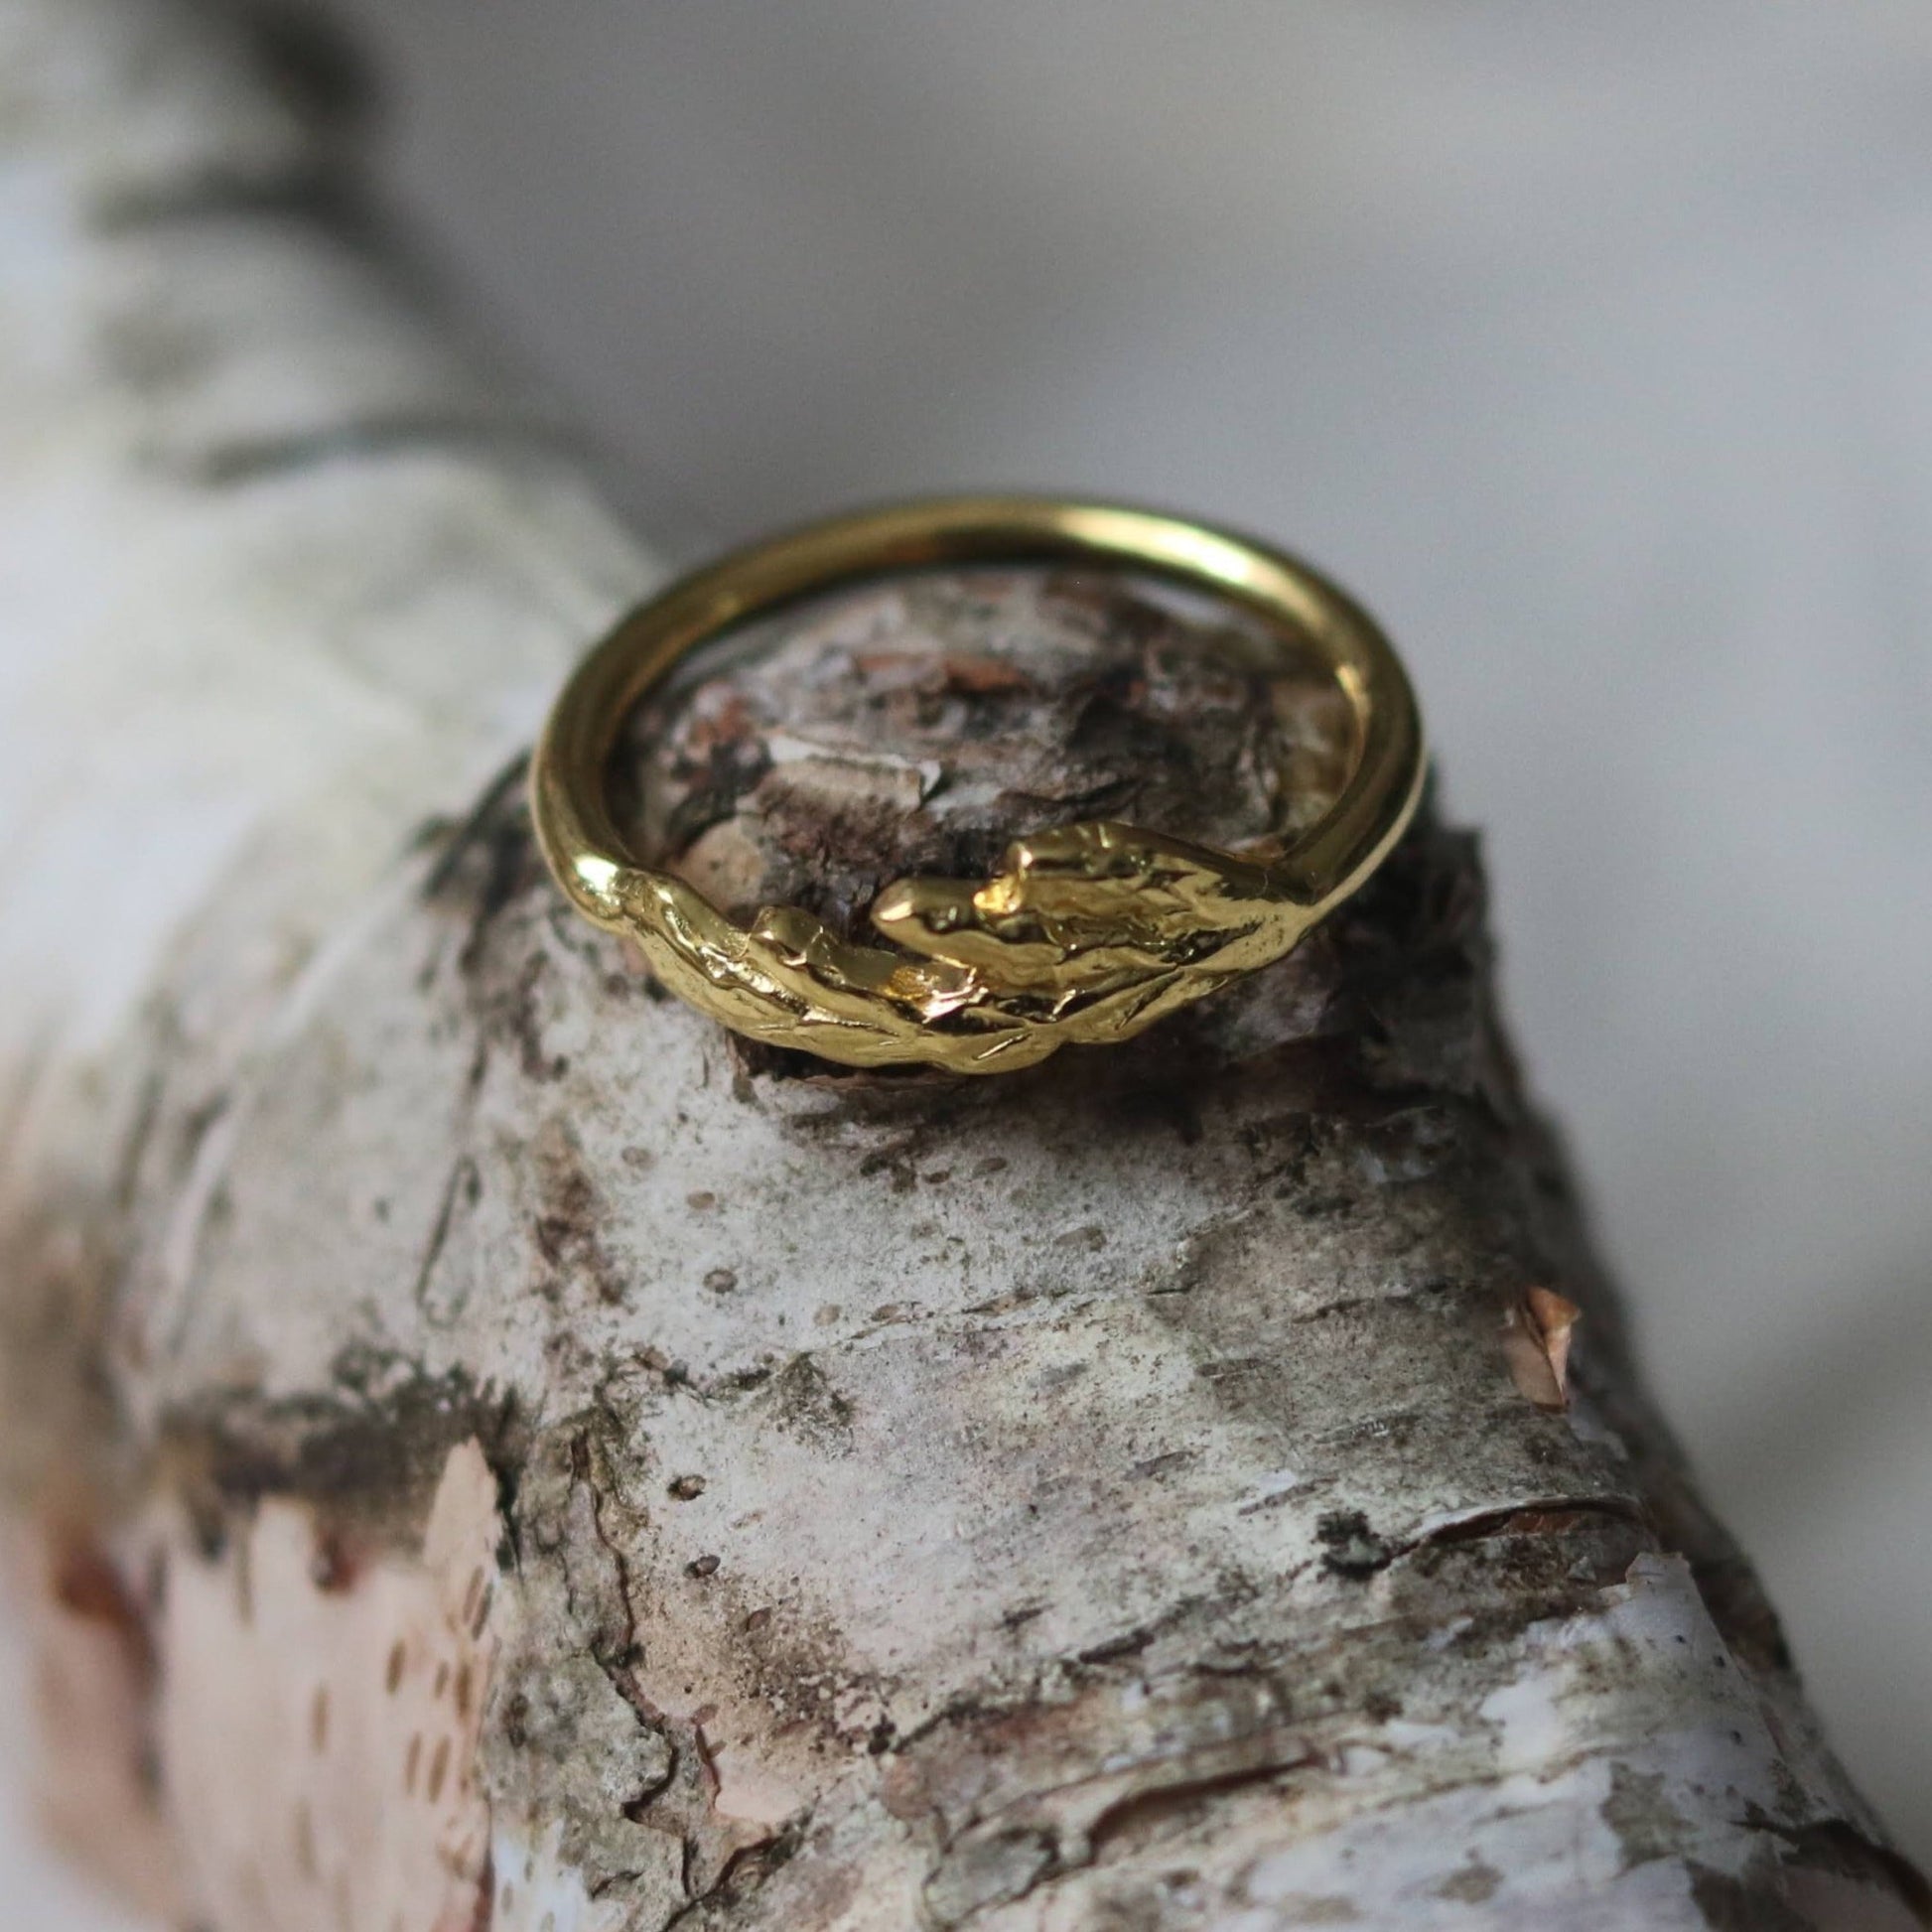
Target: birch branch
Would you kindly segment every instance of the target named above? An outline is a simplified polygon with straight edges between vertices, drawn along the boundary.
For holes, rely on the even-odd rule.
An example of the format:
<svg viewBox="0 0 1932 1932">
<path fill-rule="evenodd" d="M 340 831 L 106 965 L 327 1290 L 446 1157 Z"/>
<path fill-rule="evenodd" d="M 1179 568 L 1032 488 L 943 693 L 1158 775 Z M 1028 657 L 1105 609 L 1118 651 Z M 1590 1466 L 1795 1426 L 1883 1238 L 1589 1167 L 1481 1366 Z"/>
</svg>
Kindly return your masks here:
<svg viewBox="0 0 1932 1932">
<path fill-rule="evenodd" d="M 1497 1031 L 1475 844 L 1431 815 L 1361 901 L 1282 967 L 1134 1044 L 984 1084 L 849 1074 L 743 1048 L 643 983 L 616 946 L 572 921 L 533 860 L 516 760 L 561 669 L 652 575 L 557 437 L 477 377 L 339 215 L 327 143 L 209 19 L 147 0 L 0 0 L 0 524 L 7 619 L 0 906 L 0 1435 L 16 1579 L 40 1633 L 51 1821 L 163 1914 L 217 1932 L 286 1928 L 1038 1928 L 1913 1926 L 1927 1898 L 1824 1748 L 1748 1568 L 1702 1507 L 1629 1370 L 1562 1170 Z M 1216 614 L 1127 581 L 998 572 L 884 586 L 786 616 L 696 671 L 643 723 L 628 766 L 637 830 L 737 911 L 777 896 L 847 922 L 899 871 L 973 871 L 1012 833 L 1097 809 L 1216 839 L 1279 828 L 1331 778 L 1338 746 L 1318 691 L 1258 694 Z"/>
</svg>

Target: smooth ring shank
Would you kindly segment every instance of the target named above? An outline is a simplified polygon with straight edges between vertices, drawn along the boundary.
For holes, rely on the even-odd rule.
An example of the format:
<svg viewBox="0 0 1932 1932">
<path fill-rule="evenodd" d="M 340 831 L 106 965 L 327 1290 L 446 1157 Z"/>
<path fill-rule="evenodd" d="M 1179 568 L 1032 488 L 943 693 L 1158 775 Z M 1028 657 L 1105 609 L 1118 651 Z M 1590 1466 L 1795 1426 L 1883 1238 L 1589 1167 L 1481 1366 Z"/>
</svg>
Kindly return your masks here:
<svg viewBox="0 0 1932 1932">
<path fill-rule="evenodd" d="M 1033 1065 L 1066 1042 L 1113 1042 L 1279 957 L 1371 875 L 1406 828 L 1421 794 L 1426 760 L 1417 704 L 1397 655 L 1367 614 L 1315 572 L 1269 548 L 1206 526 L 1129 507 L 1046 498 L 974 497 L 912 503 L 818 524 L 736 553 L 681 581 L 625 618 L 574 672 L 551 713 L 532 763 L 531 795 L 536 832 L 551 871 L 584 916 L 638 943 L 652 972 L 677 995 L 740 1034 L 855 1066 L 921 1062 L 964 1073 Z M 803 597 L 882 574 L 950 564 L 1098 564 L 1152 574 L 1220 597 L 1260 617 L 1288 662 L 1315 653 L 1350 705 L 1356 742 L 1352 772 L 1319 821 L 1267 863 L 1112 821 L 1078 823 L 1017 840 L 986 883 L 911 878 L 887 887 L 870 915 L 892 947 L 850 942 L 798 907 L 765 907 L 748 929 L 727 918 L 685 882 L 639 862 L 623 845 L 607 804 L 607 769 L 628 714 L 690 650 L 731 626 Z"/>
</svg>

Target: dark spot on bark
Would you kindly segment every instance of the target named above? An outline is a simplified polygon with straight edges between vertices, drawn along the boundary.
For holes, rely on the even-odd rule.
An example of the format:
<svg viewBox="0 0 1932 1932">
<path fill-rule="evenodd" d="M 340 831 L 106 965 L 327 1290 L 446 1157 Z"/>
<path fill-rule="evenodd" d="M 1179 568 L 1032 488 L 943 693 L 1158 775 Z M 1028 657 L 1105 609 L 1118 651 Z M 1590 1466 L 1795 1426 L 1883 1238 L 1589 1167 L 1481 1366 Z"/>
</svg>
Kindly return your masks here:
<svg viewBox="0 0 1932 1932">
<path fill-rule="evenodd" d="M 336 1394 L 271 1400 L 228 1392 L 173 1412 L 162 1425 L 171 1467 L 210 1550 L 219 1553 L 229 1522 L 269 1495 L 289 1495 L 314 1504 L 325 1532 L 383 1548 L 399 1543 L 413 1549 L 450 1451 L 465 1440 L 476 1438 L 493 1468 L 517 1460 L 524 1433 L 511 1398 L 477 1388 L 461 1371 L 433 1378 L 369 1351 L 346 1351 L 337 1362 Z"/>
<path fill-rule="evenodd" d="M 870 1152 L 860 1161 L 858 1173 L 863 1176 L 870 1177 L 881 1173 L 890 1174 L 893 1192 L 897 1193 L 911 1192 L 916 1183 L 916 1174 L 912 1162 L 911 1150 L 910 1146 Z"/>
<path fill-rule="evenodd" d="M 561 1283 L 587 1282 L 601 1302 L 614 1305 L 623 1300 L 626 1284 L 624 1272 L 606 1247 L 602 1235 L 605 1216 L 601 1195 L 588 1171 L 573 1129 L 567 1121 L 553 1116 L 537 1136 L 533 1148 L 539 1209 L 531 1228 L 535 1250 Z"/>
<path fill-rule="evenodd" d="M 508 1045 L 527 1080 L 554 1084 L 570 1070 L 567 1056 L 551 1053 L 543 1039 L 540 992 L 559 954 L 603 956 L 606 940 L 577 918 L 550 886 L 532 835 L 523 791 L 524 761 L 519 759 L 497 776 L 428 870 L 422 890 L 425 903 L 445 909 L 461 922 L 454 955 L 465 998 L 480 1023 L 480 1053 L 491 1041 Z M 426 988 L 441 970 L 440 954 L 432 954 L 422 970 L 421 982 Z"/>
<path fill-rule="evenodd" d="M 354 1583 L 358 1567 L 346 1539 L 339 1529 L 325 1528 L 317 1533 L 310 1561 L 310 1580 L 317 1589 L 325 1593 L 345 1592 Z"/>
<path fill-rule="evenodd" d="M 467 1154 L 460 1155 L 452 1165 L 417 1272 L 413 1298 L 431 1321 L 445 1326 L 459 1317 L 468 1300 L 468 1280 L 460 1281 L 452 1294 L 434 1294 L 436 1275 L 460 1205 L 474 1207 L 482 1195 L 481 1175 L 473 1158 Z M 387 1219 L 386 1202 L 382 1218 Z"/>
<path fill-rule="evenodd" d="M 716 1575 L 721 1566 L 721 1558 L 714 1554 L 707 1554 L 696 1559 L 687 1565 L 687 1574 L 696 1579 L 702 1580 L 711 1578 Z"/>
<path fill-rule="evenodd" d="M 186 1176 L 211 1130 L 228 1110 L 233 1097 L 225 1089 L 207 1096 L 187 1110 L 180 1120 L 175 1159 L 175 1170 L 178 1176 Z"/>
<path fill-rule="evenodd" d="M 1366 1517 L 1358 1510 L 1326 1512 L 1317 1522 L 1316 1535 L 1323 1547 L 1322 1567 L 1332 1575 L 1361 1580 L 1386 1568 L 1397 1553 L 1396 1548 L 1370 1530 Z"/>
<path fill-rule="evenodd" d="M 772 1380 L 771 1394 L 779 1424 L 824 1448 L 843 1450 L 849 1444 L 855 1405 L 833 1385 L 810 1354 L 795 1355 Z"/>
<path fill-rule="evenodd" d="M 1161 1078 L 1131 1087 L 1117 1098 L 1118 1116 L 1122 1130 L 1154 1129 L 1171 1133 L 1184 1148 L 1199 1145 L 1204 1131 L 1200 1092 L 1193 1082 Z"/>
<path fill-rule="evenodd" d="M 1680 1856 L 1694 1841 L 1695 1833 L 1685 1823 L 1667 1794 L 1665 1777 L 1660 1773 L 1642 1773 L 1620 1761 L 1612 1764 L 1610 1789 L 1600 1807 L 1602 1817 L 1617 1839 L 1621 1850 L 1620 1870 L 1627 1871 L 1647 1863 Z"/>
<path fill-rule="evenodd" d="M 64 1534 L 56 1531 L 52 1571 L 52 1593 L 57 1603 L 69 1616 L 96 1625 L 110 1633 L 140 1683 L 146 1684 L 154 1674 L 155 1658 L 148 1618 L 111 1559 L 88 1533 L 72 1529 Z"/>
<path fill-rule="evenodd" d="M 1501 1874 L 1477 1857 L 1472 1856 L 1470 1862 L 1436 1887 L 1437 1896 L 1473 1905 L 1485 1903 L 1501 1885 Z"/>
<path fill-rule="evenodd" d="M 1821 1932 L 1816 1923 L 1758 1882 L 1744 1880 L 1694 1862 L 1689 1865 L 1692 1899 L 1712 1932 Z"/>
<path fill-rule="evenodd" d="M 447 834 L 447 843 L 430 868 L 421 891 L 428 902 L 467 900 L 473 918 L 485 924 L 509 901 L 520 861 L 515 850 L 517 842 L 528 843 L 527 820 L 520 832 L 516 824 L 529 760 L 519 754 L 490 779 L 467 815 Z"/>
<path fill-rule="evenodd" d="M 262 75 L 272 89 L 306 121 L 336 134 L 363 132 L 378 107 L 375 73 L 359 41 L 310 0 L 269 0 L 237 9 L 250 40 Z"/>
<path fill-rule="evenodd" d="M 1708 1538 L 1695 1535 L 1689 1549 L 1693 1578 L 1700 1594 L 1731 1651 L 1750 1667 L 1766 1674 L 1785 1674 L 1794 1671 L 1794 1661 L 1780 1621 L 1749 1562 L 1724 1539 L 1724 1547 L 1711 1551 Z"/>
<path fill-rule="evenodd" d="M 503 1703 L 503 1736 L 512 1749 L 519 1750 L 524 1748 L 528 1740 L 528 1720 L 530 1712 L 530 1701 L 526 1693 L 518 1691 L 511 1694 Z"/>
<path fill-rule="evenodd" d="M 1155 1634 L 1151 1629 L 1142 1628 L 1128 1631 L 1082 1650 L 1077 1655 L 1077 1662 L 1089 1665 L 1106 1663 L 1144 1650 Z"/>
</svg>

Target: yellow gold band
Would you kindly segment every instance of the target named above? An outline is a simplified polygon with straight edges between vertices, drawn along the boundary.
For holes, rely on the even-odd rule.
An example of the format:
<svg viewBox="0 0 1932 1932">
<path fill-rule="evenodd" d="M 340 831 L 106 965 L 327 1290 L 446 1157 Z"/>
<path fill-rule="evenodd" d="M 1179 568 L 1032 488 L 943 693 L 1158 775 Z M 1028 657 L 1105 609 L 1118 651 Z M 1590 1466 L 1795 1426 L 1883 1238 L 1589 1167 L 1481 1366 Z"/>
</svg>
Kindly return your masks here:
<svg viewBox="0 0 1932 1932">
<path fill-rule="evenodd" d="M 738 552 L 676 584 L 625 618 L 572 674 L 550 715 L 532 762 L 534 828 L 550 868 L 578 910 L 597 924 L 633 938 L 660 981 L 699 1009 L 744 1035 L 855 1066 L 920 1062 L 968 1073 L 1035 1064 L 1063 1043 L 1121 1040 L 1222 985 L 1277 959 L 1375 871 L 1415 812 L 1426 767 L 1420 717 L 1404 667 L 1370 617 L 1311 569 L 1264 546 L 1204 525 L 1126 506 L 1004 495 L 917 502 L 820 523 Z M 606 801 L 607 769 L 628 714 L 692 648 L 742 621 L 856 579 L 947 564 L 1101 565 L 1144 572 L 1222 597 L 1259 617 L 1283 648 L 1284 667 L 1312 651 L 1332 674 L 1352 711 L 1357 749 L 1351 773 L 1325 813 L 1268 864 L 1122 824 L 1090 821 L 1017 840 L 991 881 L 900 880 L 879 895 L 871 918 L 895 948 L 848 942 L 798 907 L 766 907 L 748 929 L 726 918 L 685 882 L 641 864 L 624 848 Z"/>
</svg>

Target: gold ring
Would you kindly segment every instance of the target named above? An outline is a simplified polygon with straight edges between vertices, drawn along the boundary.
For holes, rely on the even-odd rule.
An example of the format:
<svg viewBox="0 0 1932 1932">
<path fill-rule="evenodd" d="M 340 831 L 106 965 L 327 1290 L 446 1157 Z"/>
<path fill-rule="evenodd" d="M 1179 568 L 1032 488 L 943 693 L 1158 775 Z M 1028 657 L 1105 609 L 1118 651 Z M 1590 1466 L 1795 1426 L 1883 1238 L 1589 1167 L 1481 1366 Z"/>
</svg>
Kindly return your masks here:
<svg viewBox="0 0 1932 1932">
<path fill-rule="evenodd" d="M 742 550 L 684 579 L 627 616 L 573 673 L 552 710 L 531 764 L 535 832 L 554 877 L 587 919 L 635 940 L 655 977 L 690 1004 L 742 1035 L 854 1066 L 924 1063 L 964 1073 L 1031 1066 L 1066 1043 L 1120 1041 L 1234 979 L 1278 960 L 1376 870 L 1414 815 L 1426 770 L 1422 730 L 1410 682 L 1390 643 L 1356 603 L 1308 567 L 1265 546 L 1195 522 L 1111 504 L 1002 495 L 917 502 L 824 522 Z M 990 881 L 899 880 L 879 894 L 870 918 L 894 947 L 849 942 L 799 907 L 765 907 L 748 929 L 728 919 L 689 885 L 627 852 L 606 801 L 608 766 L 629 712 L 690 650 L 729 627 L 811 594 L 883 573 L 972 563 L 1099 564 L 1137 570 L 1219 596 L 1259 616 L 1287 658 L 1314 651 L 1338 684 L 1353 717 L 1354 758 L 1347 781 L 1317 821 L 1279 855 L 1246 857 L 1110 821 L 1072 824 L 1015 840 Z"/>
</svg>

